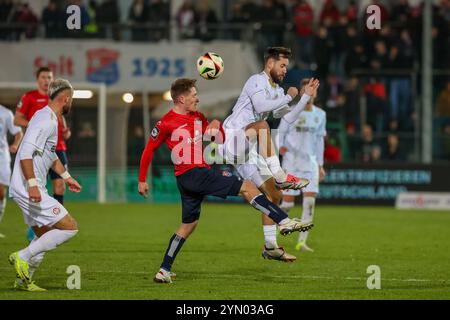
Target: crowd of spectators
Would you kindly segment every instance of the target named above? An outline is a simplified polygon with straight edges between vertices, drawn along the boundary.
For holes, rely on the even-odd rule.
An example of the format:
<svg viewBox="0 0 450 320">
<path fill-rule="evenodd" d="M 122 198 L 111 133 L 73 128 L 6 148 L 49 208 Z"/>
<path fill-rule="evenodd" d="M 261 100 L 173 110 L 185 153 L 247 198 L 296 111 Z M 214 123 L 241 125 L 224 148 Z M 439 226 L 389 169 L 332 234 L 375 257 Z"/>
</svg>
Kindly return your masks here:
<svg viewBox="0 0 450 320">
<path fill-rule="evenodd" d="M 335 148 L 346 147 L 346 151 L 338 156 L 360 161 L 373 162 L 380 160 L 406 160 L 412 151 L 404 145 L 414 145 L 419 116 L 414 105 L 420 94 L 420 67 L 422 48 L 423 1 L 414 1 L 414 6 L 407 0 L 385 1 L 374 0 L 369 3 L 378 5 L 381 13 L 381 30 L 370 30 L 365 27 L 365 8 L 360 8 L 360 1 L 343 1 L 325 0 L 322 8 L 312 1 L 300 0 L 229 0 L 224 8 L 213 7 L 208 0 L 184 0 L 181 6 L 172 14 L 171 0 L 131 0 L 127 12 L 121 12 L 118 0 L 51 0 L 38 17 L 25 1 L 0 0 L 0 25 L 11 24 L 11 29 L 0 28 L 0 40 L 15 40 L 37 37 L 37 24 L 42 26 L 46 38 L 74 37 L 123 39 L 124 30 L 128 30 L 130 41 L 153 42 L 172 37 L 170 22 L 176 27 L 178 39 L 199 39 L 205 41 L 220 38 L 243 40 L 243 33 L 253 32 L 250 38 L 256 45 L 258 52 L 267 46 L 282 45 L 292 47 L 295 53 L 285 82 L 299 83 L 299 79 L 308 76 L 319 77 L 321 84 L 317 104 L 326 110 L 329 124 L 341 124 L 347 141 L 331 136 L 328 146 Z M 433 45 L 433 69 L 444 70 L 444 77 L 436 79 L 434 89 L 436 125 L 435 129 L 440 138 L 438 147 L 446 158 L 450 158 L 450 85 L 448 81 L 450 64 L 450 0 L 440 0 L 433 5 L 432 41 Z M 83 30 L 68 32 L 65 26 L 65 5 L 80 5 Z"/>
</svg>

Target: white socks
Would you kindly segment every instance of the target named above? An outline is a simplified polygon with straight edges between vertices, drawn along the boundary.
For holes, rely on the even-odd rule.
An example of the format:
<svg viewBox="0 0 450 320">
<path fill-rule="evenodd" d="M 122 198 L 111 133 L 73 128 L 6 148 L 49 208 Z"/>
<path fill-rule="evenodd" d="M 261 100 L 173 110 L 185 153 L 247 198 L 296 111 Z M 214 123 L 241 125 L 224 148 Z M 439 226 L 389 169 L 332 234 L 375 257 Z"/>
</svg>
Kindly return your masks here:
<svg viewBox="0 0 450 320">
<path fill-rule="evenodd" d="M 302 215 L 301 219 L 302 223 L 308 222 L 312 222 L 313 220 L 314 211 L 315 203 L 315 198 L 313 197 L 304 197 L 303 200 L 303 208 Z M 306 241 L 308 236 L 309 231 L 305 231 L 307 232 L 301 232 L 299 236 L 299 242 L 302 241 Z"/>
<path fill-rule="evenodd" d="M 265 159 L 269 169 L 273 175 L 276 181 L 281 182 L 282 182 L 286 181 L 287 175 L 281 167 L 280 162 L 278 156 L 274 155 Z"/>
<path fill-rule="evenodd" d="M 2 199 L 4 200 L 0 200 L 0 222 L 1 222 L 4 215 L 4 213 L 6 205 L 6 196 Z"/>
<path fill-rule="evenodd" d="M 287 202 L 283 200 L 280 206 L 281 209 L 288 213 L 294 206 L 294 202 Z"/>
<path fill-rule="evenodd" d="M 273 248 L 278 248 L 277 239 L 277 225 L 275 224 L 273 225 L 263 225 L 263 228 L 265 243 L 266 248 L 272 249 Z"/>
<path fill-rule="evenodd" d="M 67 241 L 71 238 L 77 234 L 78 230 L 64 230 L 54 229 L 47 232 L 36 240 L 31 242 L 29 246 L 19 252 L 20 258 L 30 263 L 30 259 L 42 253 L 55 249 L 59 245 Z"/>
</svg>

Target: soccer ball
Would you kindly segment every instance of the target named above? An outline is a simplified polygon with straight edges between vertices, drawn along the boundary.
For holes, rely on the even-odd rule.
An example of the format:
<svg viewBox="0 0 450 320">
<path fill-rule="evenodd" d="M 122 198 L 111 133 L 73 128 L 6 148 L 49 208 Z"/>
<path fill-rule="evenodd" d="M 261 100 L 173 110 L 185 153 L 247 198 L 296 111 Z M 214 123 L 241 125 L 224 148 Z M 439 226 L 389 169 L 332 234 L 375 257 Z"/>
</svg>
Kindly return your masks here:
<svg viewBox="0 0 450 320">
<path fill-rule="evenodd" d="M 197 63 L 197 69 L 200 76 L 208 80 L 216 79 L 223 73 L 224 67 L 224 63 L 222 59 L 218 54 L 212 52 L 208 52 L 198 58 Z"/>
</svg>

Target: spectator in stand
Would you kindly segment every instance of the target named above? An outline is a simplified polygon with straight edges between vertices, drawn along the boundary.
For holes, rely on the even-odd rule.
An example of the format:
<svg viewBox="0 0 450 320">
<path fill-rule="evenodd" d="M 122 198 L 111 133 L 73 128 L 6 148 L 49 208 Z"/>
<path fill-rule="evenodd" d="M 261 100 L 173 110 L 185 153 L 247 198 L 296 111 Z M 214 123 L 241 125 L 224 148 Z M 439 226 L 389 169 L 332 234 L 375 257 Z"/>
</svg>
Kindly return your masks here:
<svg viewBox="0 0 450 320">
<path fill-rule="evenodd" d="M 147 27 L 144 25 L 149 22 L 149 10 L 148 6 L 144 0 L 134 0 L 129 10 L 128 20 L 132 25 L 131 31 L 132 33 L 132 41 L 149 41 L 149 33 Z"/>
<path fill-rule="evenodd" d="M 345 76 L 345 71 L 344 67 L 345 63 L 346 48 L 351 45 L 350 42 L 356 39 L 349 39 L 347 32 L 348 23 L 349 23 L 347 16 L 343 13 L 339 18 L 338 23 L 333 27 L 334 31 L 334 49 L 332 50 L 331 63 L 331 72 L 336 73 L 342 80 Z"/>
<path fill-rule="evenodd" d="M 411 122 L 412 105 L 411 98 L 411 79 L 409 74 L 404 72 L 412 71 L 412 62 L 405 54 L 400 54 L 398 46 L 393 46 L 390 48 L 389 59 L 389 68 L 396 71 L 398 74 L 390 78 L 389 90 L 390 110 L 390 119 L 400 121 L 401 129 L 404 130 L 412 128 Z"/>
<path fill-rule="evenodd" d="M 381 133 L 384 130 L 385 120 L 384 116 L 387 110 L 387 97 L 386 88 L 383 82 L 376 78 L 372 77 L 369 82 L 364 88 L 364 92 L 366 96 L 367 114 L 367 121 L 371 127 L 375 127 L 377 133 Z"/>
<path fill-rule="evenodd" d="M 337 141 L 334 137 L 330 136 L 327 135 L 325 139 L 324 158 L 324 162 L 327 163 L 337 163 L 341 162 L 342 158 L 342 154 L 337 142 Z"/>
<path fill-rule="evenodd" d="M 197 30 L 196 33 L 196 37 L 203 41 L 210 41 L 217 37 L 216 36 L 217 32 L 216 25 L 218 23 L 218 19 L 215 11 L 209 7 L 209 0 L 200 0 L 196 9 L 197 14 L 195 16 L 195 22 Z"/>
<path fill-rule="evenodd" d="M 255 4 L 253 0 L 243 0 L 241 8 L 243 17 L 246 22 L 255 22 L 257 19 L 258 12 L 259 10 L 259 6 Z"/>
<path fill-rule="evenodd" d="M 334 45 L 333 40 L 329 34 L 328 30 L 325 26 L 321 26 L 318 30 L 316 38 L 314 40 L 314 54 L 315 62 L 317 66 L 316 72 L 318 80 L 323 80 L 327 78 L 329 71 L 330 61 L 331 57 L 331 53 Z"/>
<path fill-rule="evenodd" d="M 346 126 L 352 125 L 356 130 L 360 130 L 360 116 L 361 118 L 360 109 L 360 94 L 361 90 L 359 80 L 356 76 L 351 76 L 348 80 L 345 85 L 344 90 L 345 101 L 344 110 Z"/>
<path fill-rule="evenodd" d="M 248 22 L 245 18 L 243 13 L 242 11 L 242 7 L 241 3 L 238 2 L 233 4 L 231 17 L 228 22 L 229 22 L 232 27 L 230 31 L 230 33 L 231 39 L 236 40 L 241 40 L 242 35 L 241 34 L 241 25 Z"/>
<path fill-rule="evenodd" d="M 285 26 L 285 24 L 287 21 L 287 12 L 284 3 L 274 0 L 263 0 L 262 5 L 258 11 L 258 16 L 257 20 L 262 23 L 261 29 L 261 33 L 263 40 L 262 50 L 270 46 L 282 46 Z"/>
<path fill-rule="evenodd" d="M 399 142 L 399 138 L 397 134 L 391 133 L 387 135 L 387 142 L 386 149 L 384 153 L 384 160 L 393 161 L 402 161 L 406 160 L 406 157 L 403 151 Z"/>
<path fill-rule="evenodd" d="M 355 69 L 366 68 L 368 67 L 368 57 L 365 50 L 363 44 L 356 40 L 352 35 L 356 30 L 354 27 L 349 27 L 347 30 L 347 34 L 350 34 L 350 38 L 357 41 L 353 46 L 349 46 L 346 55 L 344 65 L 345 72 L 347 76 L 351 76 Z"/>
<path fill-rule="evenodd" d="M 27 25 L 24 27 L 20 27 L 20 31 L 19 40 L 23 33 L 23 35 L 28 39 L 34 38 L 36 35 L 38 27 L 38 23 L 39 21 L 36 15 L 29 6 L 28 2 L 20 5 L 19 9 L 16 14 L 14 21 L 20 24 Z"/>
<path fill-rule="evenodd" d="M 327 114 L 327 121 L 332 122 L 334 121 L 344 123 L 344 111 L 345 97 L 343 94 L 343 90 L 342 86 L 339 82 L 338 77 L 334 74 L 329 74 L 325 83 L 322 88 L 319 92 L 320 101 L 323 101 L 324 109 Z"/>
<path fill-rule="evenodd" d="M 298 0 L 297 4 L 294 8 L 294 20 L 295 30 L 297 38 L 297 43 L 296 47 L 297 51 L 296 58 L 302 63 L 311 64 L 314 58 L 313 48 L 314 46 L 314 34 L 313 30 L 314 14 L 312 8 L 307 1 L 303 0 Z"/>
<path fill-rule="evenodd" d="M 169 2 L 161 0 L 153 0 L 149 7 L 150 12 L 149 15 L 149 19 L 152 24 L 156 24 L 158 26 L 151 32 L 150 39 L 153 41 L 159 41 L 162 39 L 170 39 L 170 6 Z"/>
<path fill-rule="evenodd" d="M 120 27 L 116 25 L 120 22 L 120 14 L 118 5 L 116 0 L 104 0 L 99 6 L 97 11 L 96 20 L 98 24 L 99 28 L 99 34 L 101 38 L 109 38 L 111 33 L 114 40 L 120 40 Z"/>
<path fill-rule="evenodd" d="M 340 13 L 338 9 L 334 3 L 334 0 L 326 0 L 320 15 L 320 24 L 322 25 L 324 24 L 326 20 L 330 21 L 332 25 L 337 24 L 340 17 Z"/>
<path fill-rule="evenodd" d="M 436 115 L 447 120 L 450 120 L 450 81 L 448 81 L 446 86 L 439 94 L 436 101 Z"/>
<path fill-rule="evenodd" d="M 49 3 L 43 10 L 41 17 L 45 30 L 45 38 L 59 38 L 63 36 L 65 23 L 64 12 L 60 9 L 58 5 L 57 0 L 50 0 Z"/>
<path fill-rule="evenodd" d="M 195 26 L 196 12 L 193 5 L 191 0 L 185 0 L 179 9 L 176 16 L 179 32 L 179 37 L 182 39 L 191 39 L 195 37 Z"/>
<path fill-rule="evenodd" d="M 87 5 L 87 10 L 89 17 L 89 23 L 85 25 L 84 30 L 86 37 L 91 38 L 96 38 L 98 35 L 98 28 L 96 18 L 98 10 L 98 6 L 95 0 L 89 0 L 88 7 Z"/>
<path fill-rule="evenodd" d="M 448 123 L 444 124 L 442 129 L 441 136 L 442 155 L 443 159 L 448 160 L 450 160 L 450 122 L 446 122 Z"/>
<path fill-rule="evenodd" d="M 403 28 L 407 27 L 411 17 L 411 8 L 408 0 L 398 0 L 398 3 L 393 4 L 392 13 L 392 17 L 391 21 L 393 22 L 395 21 L 398 27 Z"/>
<path fill-rule="evenodd" d="M 370 125 L 367 124 L 362 126 L 362 134 L 358 150 L 356 154 L 357 156 L 356 160 L 364 162 L 372 162 L 375 160 L 377 160 L 376 157 L 381 149 L 379 145 L 375 141 L 372 128 Z M 378 150 L 373 149 L 379 149 Z"/>
<path fill-rule="evenodd" d="M 358 16 L 358 8 L 354 0 L 351 0 L 348 5 L 348 6 L 345 10 L 345 15 L 346 15 L 349 22 L 353 24 L 356 23 Z"/>
<path fill-rule="evenodd" d="M 379 70 L 385 69 L 389 64 L 388 55 L 386 44 L 383 40 L 379 40 L 375 42 L 375 52 L 372 56 L 370 62 L 370 67 L 378 71 Z"/>
</svg>

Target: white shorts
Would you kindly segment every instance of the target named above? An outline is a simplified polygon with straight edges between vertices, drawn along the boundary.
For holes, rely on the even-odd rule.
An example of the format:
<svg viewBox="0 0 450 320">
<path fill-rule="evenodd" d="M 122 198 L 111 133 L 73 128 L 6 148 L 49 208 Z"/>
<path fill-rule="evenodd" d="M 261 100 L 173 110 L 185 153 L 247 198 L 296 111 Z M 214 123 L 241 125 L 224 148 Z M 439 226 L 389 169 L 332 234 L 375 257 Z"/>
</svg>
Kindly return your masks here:
<svg viewBox="0 0 450 320">
<path fill-rule="evenodd" d="M 11 173 L 10 162 L 8 161 L 3 161 L 3 159 L 0 159 L 0 185 L 8 186 L 10 185 Z"/>
<path fill-rule="evenodd" d="M 227 163 L 232 164 L 236 166 L 248 162 L 248 157 L 250 146 L 250 144 L 246 137 L 244 129 L 224 129 L 225 133 L 225 140 L 224 144 L 219 146 L 220 153 Z"/>
<path fill-rule="evenodd" d="M 18 205 L 22 211 L 25 223 L 30 227 L 35 226 L 41 227 L 43 226 L 47 226 L 51 227 L 67 215 L 68 213 L 64 206 L 60 204 L 57 200 L 49 196 L 47 192 L 40 190 L 42 200 L 38 203 L 31 202 L 28 197 L 14 196 L 13 199 Z"/>
<path fill-rule="evenodd" d="M 263 158 L 259 156 L 263 162 L 259 164 L 248 163 L 242 164 L 236 166 L 237 170 L 243 179 L 252 181 L 255 185 L 259 188 L 268 180 L 273 177 L 268 168 Z"/>
<path fill-rule="evenodd" d="M 310 192 L 319 193 L 319 165 L 313 167 L 317 169 L 313 171 L 305 171 L 298 168 L 298 164 L 300 160 L 287 153 L 283 158 L 282 168 L 288 173 L 295 175 L 296 177 L 308 179 L 310 183 L 306 187 L 301 190 L 283 190 L 283 194 L 287 196 L 299 196 L 301 192 Z"/>
</svg>

